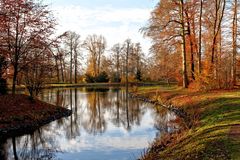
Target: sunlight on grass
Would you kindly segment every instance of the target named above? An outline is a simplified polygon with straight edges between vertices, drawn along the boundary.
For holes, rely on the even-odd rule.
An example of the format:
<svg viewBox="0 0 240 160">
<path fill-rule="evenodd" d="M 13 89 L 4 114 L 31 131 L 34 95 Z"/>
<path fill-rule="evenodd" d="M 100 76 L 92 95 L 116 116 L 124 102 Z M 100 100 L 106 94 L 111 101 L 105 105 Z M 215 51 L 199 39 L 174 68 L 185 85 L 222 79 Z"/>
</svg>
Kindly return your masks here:
<svg viewBox="0 0 240 160">
<path fill-rule="evenodd" d="M 197 120 L 196 125 L 189 130 L 184 131 L 183 133 L 162 152 L 158 153 L 158 157 L 165 159 L 217 159 L 238 159 L 240 156 L 240 142 L 239 137 L 231 138 L 230 132 L 234 127 L 240 125 L 240 91 L 224 91 L 200 92 L 196 93 L 185 90 L 181 90 L 176 87 L 172 89 L 170 88 L 162 89 L 160 88 L 156 91 L 158 95 L 150 95 L 150 97 L 158 97 L 158 100 L 165 101 L 165 103 L 174 104 L 175 106 L 183 108 L 191 117 L 199 117 Z M 150 88 L 151 93 L 154 92 L 154 88 Z M 145 93 L 148 93 L 148 89 L 145 89 Z M 198 114 L 199 116 L 195 115 Z"/>
</svg>

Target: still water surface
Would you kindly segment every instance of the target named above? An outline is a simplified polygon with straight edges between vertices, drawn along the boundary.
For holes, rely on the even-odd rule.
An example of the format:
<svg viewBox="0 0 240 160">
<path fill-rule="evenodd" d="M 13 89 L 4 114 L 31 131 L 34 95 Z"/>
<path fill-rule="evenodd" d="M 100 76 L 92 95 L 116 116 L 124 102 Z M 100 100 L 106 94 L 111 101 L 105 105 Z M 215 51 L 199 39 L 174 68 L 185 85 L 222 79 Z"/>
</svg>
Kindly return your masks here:
<svg viewBox="0 0 240 160">
<path fill-rule="evenodd" d="M 141 154 L 157 136 L 175 129 L 177 127 L 172 122 L 176 117 L 174 114 L 162 108 L 155 107 L 151 104 L 140 101 L 136 99 L 132 99 L 128 97 L 124 89 L 110 88 L 73 88 L 71 89 L 53 89 L 45 90 L 40 97 L 41 100 L 70 109 L 74 113 L 69 117 L 60 119 L 53 122 L 40 128 L 33 133 L 19 137 L 10 138 L 0 145 L 1 155 L 2 159 L 14 159 L 23 160 L 34 159 L 75 160 L 133 160 L 139 158 Z"/>
</svg>

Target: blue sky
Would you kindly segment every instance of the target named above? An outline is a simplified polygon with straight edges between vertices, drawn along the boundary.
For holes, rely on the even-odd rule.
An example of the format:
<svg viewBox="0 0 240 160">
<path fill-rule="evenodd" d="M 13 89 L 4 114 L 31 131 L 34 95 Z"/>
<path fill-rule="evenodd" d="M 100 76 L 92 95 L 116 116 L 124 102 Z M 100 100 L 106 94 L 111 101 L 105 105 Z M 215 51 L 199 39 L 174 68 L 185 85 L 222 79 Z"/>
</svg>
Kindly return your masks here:
<svg viewBox="0 0 240 160">
<path fill-rule="evenodd" d="M 116 43 L 121 43 L 128 38 L 130 38 L 135 42 L 139 42 L 142 44 L 144 52 L 148 52 L 148 48 L 150 47 L 150 39 L 144 39 L 141 33 L 139 33 L 139 29 L 145 26 L 152 10 L 159 0 L 45 0 L 44 3 L 50 4 L 50 8 L 54 13 L 57 19 L 59 24 L 57 28 L 57 33 L 60 34 L 64 32 L 69 30 L 74 31 L 81 35 L 83 41 L 87 35 L 92 34 L 100 34 L 106 37 L 108 44 L 108 49 Z"/>
</svg>

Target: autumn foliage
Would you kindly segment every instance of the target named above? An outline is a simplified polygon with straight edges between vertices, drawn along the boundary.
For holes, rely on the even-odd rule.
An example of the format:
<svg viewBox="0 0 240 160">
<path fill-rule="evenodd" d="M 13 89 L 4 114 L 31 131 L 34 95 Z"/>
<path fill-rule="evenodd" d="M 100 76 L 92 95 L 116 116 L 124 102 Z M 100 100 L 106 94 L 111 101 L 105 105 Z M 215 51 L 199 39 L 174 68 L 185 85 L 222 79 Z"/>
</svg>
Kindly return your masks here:
<svg viewBox="0 0 240 160">
<path fill-rule="evenodd" d="M 200 89 L 231 88 L 235 86 L 239 77 L 238 57 L 237 40 L 238 36 L 237 31 L 238 28 L 237 17 L 239 5 L 237 1 L 232 2 L 223 0 L 217 1 L 210 0 L 210 1 L 197 0 L 191 1 L 185 1 L 181 0 L 177 1 L 173 1 L 161 0 L 152 12 L 148 25 L 144 28 L 142 30 L 144 34 L 153 40 L 153 44 L 151 48 L 153 55 L 153 64 L 152 68 L 153 72 L 157 72 L 164 79 L 174 78 L 182 84 L 185 88 L 189 87 L 195 89 Z"/>
</svg>

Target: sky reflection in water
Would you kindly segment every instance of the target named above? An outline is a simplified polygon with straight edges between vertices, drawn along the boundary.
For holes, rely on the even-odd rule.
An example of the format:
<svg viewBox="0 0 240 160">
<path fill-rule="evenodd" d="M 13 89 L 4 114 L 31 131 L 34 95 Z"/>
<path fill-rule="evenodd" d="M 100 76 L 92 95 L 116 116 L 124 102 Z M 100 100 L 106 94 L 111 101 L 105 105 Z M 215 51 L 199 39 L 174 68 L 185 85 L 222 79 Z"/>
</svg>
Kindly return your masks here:
<svg viewBox="0 0 240 160">
<path fill-rule="evenodd" d="M 174 124 L 169 122 L 177 117 L 172 113 L 166 110 L 155 107 L 153 105 L 136 100 L 136 99 L 128 99 L 124 90 L 111 88 L 105 89 L 74 88 L 72 89 L 61 89 L 45 90 L 40 99 L 50 103 L 71 109 L 73 112 L 72 116 L 55 121 L 39 129 L 30 135 L 9 139 L 0 146 L 2 153 L 0 153 L 0 159 L 42 159 L 91 160 L 103 159 L 120 160 L 137 159 L 148 145 L 153 141 L 156 136 L 170 131 L 174 128 Z"/>
</svg>

